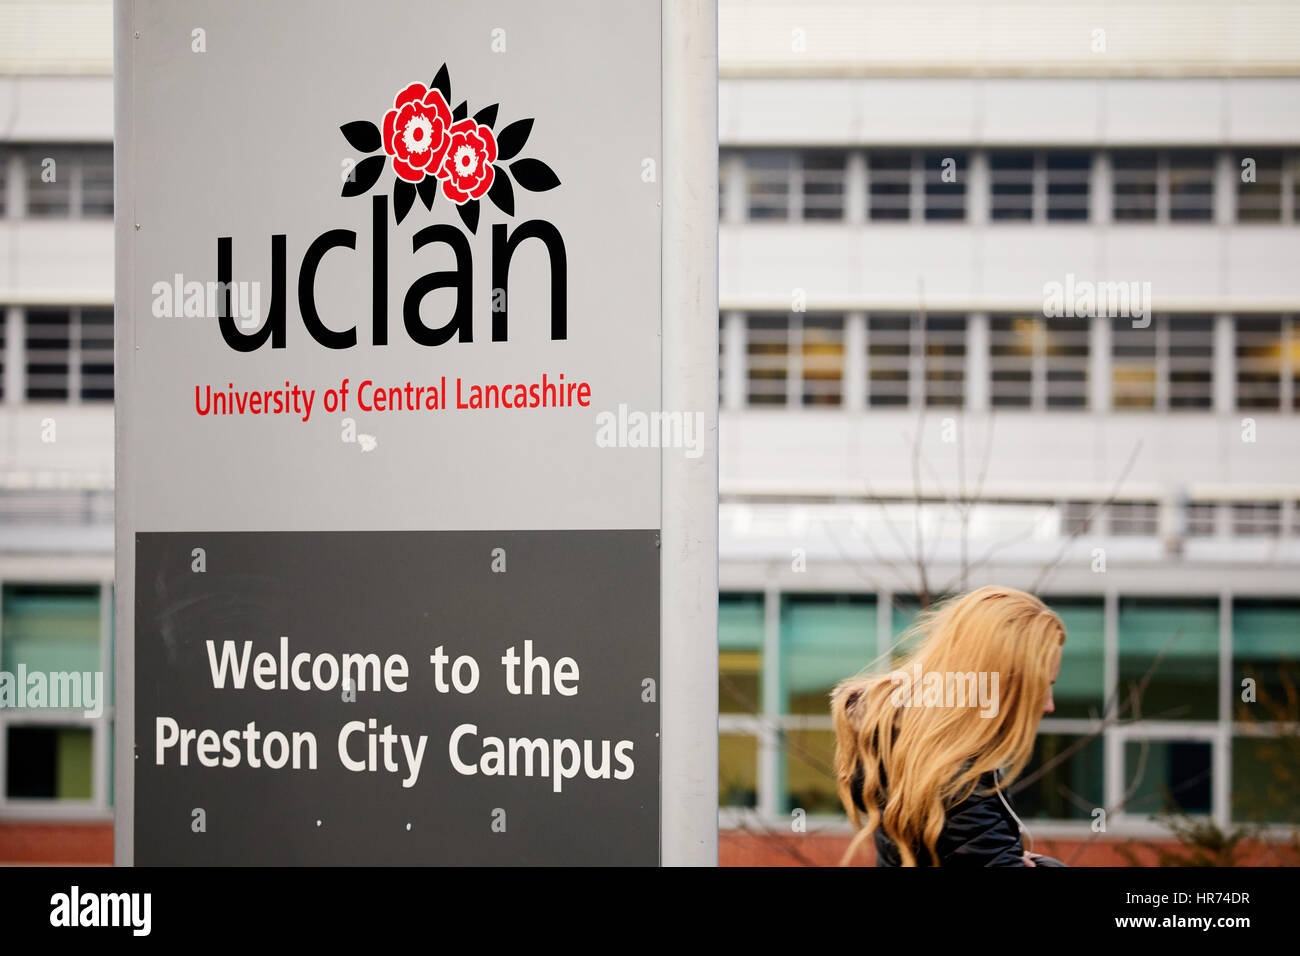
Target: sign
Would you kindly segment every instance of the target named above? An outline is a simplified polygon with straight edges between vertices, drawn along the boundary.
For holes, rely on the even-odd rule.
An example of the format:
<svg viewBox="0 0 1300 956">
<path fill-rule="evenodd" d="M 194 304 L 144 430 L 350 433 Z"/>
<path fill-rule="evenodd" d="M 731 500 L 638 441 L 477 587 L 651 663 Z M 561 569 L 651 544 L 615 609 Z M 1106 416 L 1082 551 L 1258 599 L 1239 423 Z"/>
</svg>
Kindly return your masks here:
<svg viewBox="0 0 1300 956">
<path fill-rule="evenodd" d="M 716 181 L 716 144 L 702 138 L 665 157 L 688 98 L 713 116 L 712 61 L 691 63 L 691 89 L 665 87 L 664 63 L 684 53 L 687 22 L 655 1 L 467 4 L 417 2 L 173 3 L 139 0 L 118 5 L 118 246 L 117 861 L 138 864 L 615 863 L 708 862 L 716 753 L 666 724 L 716 729 L 716 378 L 700 374 L 716 359 L 716 302 L 697 296 L 666 321 L 664 299 L 698 271 L 713 283 L 714 236 L 692 225 L 695 260 L 665 267 L 663 248 L 692 215 L 713 229 L 717 193 L 684 200 L 665 183 L 669 163 Z M 670 563 L 663 551 L 679 534 L 692 556 Z M 692 21 L 712 27 L 710 4 L 690 5 Z M 709 325 L 672 346 L 686 322 Z M 683 597 L 693 609 L 666 635 Z M 690 488 L 665 505 L 668 486 Z"/>
</svg>

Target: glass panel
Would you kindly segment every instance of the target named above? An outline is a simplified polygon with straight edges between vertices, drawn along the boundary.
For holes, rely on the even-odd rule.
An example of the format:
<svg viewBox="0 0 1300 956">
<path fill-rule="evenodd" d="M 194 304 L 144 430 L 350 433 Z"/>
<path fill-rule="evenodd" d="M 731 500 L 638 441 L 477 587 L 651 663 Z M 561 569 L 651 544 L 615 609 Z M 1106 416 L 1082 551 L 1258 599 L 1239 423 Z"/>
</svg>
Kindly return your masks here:
<svg viewBox="0 0 1300 956">
<path fill-rule="evenodd" d="M 991 202 L 991 219 L 996 220 L 1033 220 L 1033 194 L 1034 154 L 1028 151 L 1014 152 L 995 151 L 989 154 L 990 175 L 992 191 Z"/>
<path fill-rule="evenodd" d="M 871 152 L 868 158 L 869 206 L 869 218 L 875 220 L 905 220 L 910 218 L 910 206 L 912 155 L 906 152 Z"/>
<path fill-rule="evenodd" d="M 996 407 L 1030 407 L 1033 400 L 1033 375 L 1034 359 L 1042 329 L 1042 322 L 1031 315 L 1008 316 L 990 317 L 990 350 L 991 402 Z"/>
<path fill-rule="evenodd" d="M 1130 741 L 1125 744 L 1125 792 L 1137 785 L 1124 810 L 1131 815 L 1153 815 L 1161 811 L 1180 812 L 1194 815 L 1210 813 L 1211 807 L 1212 781 L 1211 746 L 1205 742 L 1152 740 L 1148 741 Z M 1146 746 L 1145 761 L 1143 757 L 1144 742 Z"/>
<path fill-rule="evenodd" d="M 1214 153 L 1206 150 L 1172 151 L 1169 155 L 1169 216 L 1172 221 L 1211 221 L 1213 214 L 1214 182 Z"/>
<path fill-rule="evenodd" d="M 1232 758 L 1233 772 L 1232 817 L 1235 821 L 1300 824 L 1300 737 L 1290 735 L 1277 737 L 1234 737 Z"/>
<path fill-rule="evenodd" d="M 113 163 L 111 147 L 86 148 L 82 163 L 81 204 L 81 213 L 84 218 L 113 218 Z"/>
<path fill-rule="evenodd" d="M 29 151 L 24 158 L 26 177 L 26 215 L 32 218 L 69 217 L 72 211 L 72 184 L 76 162 L 75 156 L 67 150 L 53 151 L 39 148 Z"/>
<path fill-rule="evenodd" d="M 90 800 L 93 795 L 92 731 L 83 727 L 10 725 L 7 732 L 6 794 L 9 799 L 35 799 Z"/>
<path fill-rule="evenodd" d="M 802 405 L 840 405 L 842 401 L 842 380 L 844 361 L 844 322 L 842 316 L 805 316 L 802 322 Z"/>
<path fill-rule="evenodd" d="M 1281 218 L 1282 192 L 1282 153 L 1278 150 L 1254 150 L 1240 155 L 1237 174 L 1237 218 L 1239 222 L 1278 222 Z M 1254 181 L 1250 182 L 1242 180 L 1253 163 Z"/>
<path fill-rule="evenodd" d="M 835 741 L 833 731 L 799 729 L 784 732 L 785 746 L 784 750 L 786 805 L 783 812 L 788 813 L 799 807 L 809 814 L 822 813 L 844 813 L 837 793 L 834 766 Z"/>
<path fill-rule="evenodd" d="M 1091 169 L 1091 156 L 1085 152 L 1069 152 L 1062 151 L 1046 153 L 1047 219 L 1053 221 L 1084 221 L 1088 220 L 1089 188 Z"/>
<path fill-rule="evenodd" d="M 71 357 L 71 312 L 67 309 L 41 309 L 33 308 L 26 311 L 26 346 L 27 354 L 26 395 L 29 400 L 67 400 L 69 396 L 69 377 Z"/>
<path fill-rule="evenodd" d="M 1112 386 L 1114 407 L 1118 409 L 1152 409 L 1156 405 L 1157 357 L 1156 323 L 1144 328 L 1134 328 L 1130 318 L 1116 318 L 1113 325 L 1112 340 Z"/>
<path fill-rule="evenodd" d="M 83 308 L 80 312 L 81 329 L 80 342 L 80 397 L 84 400 L 112 400 L 114 393 L 113 366 L 114 358 L 113 309 Z"/>
<path fill-rule="evenodd" d="M 1237 391 L 1237 407 L 1241 409 L 1279 409 L 1281 402 L 1281 375 L 1283 352 L 1283 330 L 1281 316 L 1260 316 L 1256 317 L 1237 317 L 1236 322 Z"/>
<path fill-rule="evenodd" d="M 1129 689 L 1154 667 L 1141 702 L 1141 717 L 1153 720 L 1213 720 L 1218 718 L 1218 605 L 1216 600 L 1165 600 L 1150 598 L 1122 598 L 1119 612 L 1119 679 L 1120 703 L 1129 717 Z M 1163 649 L 1163 655 L 1157 664 L 1156 659 Z"/>
<path fill-rule="evenodd" d="M 1101 717 L 1104 705 L 1104 605 L 1100 599 L 1069 598 L 1044 598 L 1045 603 L 1057 613 L 1066 629 L 1066 642 L 1062 650 L 1061 666 L 1053 692 L 1055 711 L 1051 716 L 1061 718 Z"/>
<path fill-rule="evenodd" d="M 1297 691 L 1300 686 L 1300 602 L 1281 600 L 1235 600 L 1233 606 L 1233 669 L 1234 717 L 1239 720 L 1257 722 L 1294 721 L 1300 718 L 1295 710 Z M 1253 704 L 1243 701 L 1243 681 L 1253 679 L 1256 700 Z"/>
<path fill-rule="evenodd" d="M 1118 222 L 1141 221 L 1155 221 L 1157 213 L 1158 156 L 1154 150 L 1116 150 L 1111 155 L 1113 194 L 1113 218 Z"/>
<path fill-rule="evenodd" d="M 891 610 L 891 639 L 890 666 L 895 667 L 916 649 L 924 639 L 924 634 L 910 632 L 920 610 L 919 598 L 909 595 L 894 595 Z"/>
<path fill-rule="evenodd" d="M 719 595 L 719 641 L 720 655 L 719 678 L 719 713 L 758 713 L 761 709 L 761 680 L 762 650 L 764 635 L 764 613 L 763 594 L 727 594 Z"/>
<path fill-rule="evenodd" d="M 966 215 L 967 154 L 963 152 L 951 152 L 944 153 L 929 152 L 923 156 L 925 189 L 925 219 L 930 220 L 964 220 Z"/>
<path fill-rule="evenodd" d="M 966 320 L 963 316 L 927 316 L 924 327 L 924 346 L 927 405 L 961 407 L 964 399 L 964 376 L 966 356 Z"/>
<path fill-rule="evenodd" d="M 790 317 L 784 316 L 748 316 L 747 322 L 748 403 L 752 405 L 785 405 L 787 400 L 787 382 L 789 371 Z"/>
<path fill-rule="evenodd" d="M 1023 818 L 1062 820 L 1092 820 L 1092 809 L 1104 806 L 1103 771 L 1103 738 L 1042 732 L 1037 737 L 1032 757 L 1018 781 L 1012 785 L 1013 804 Z M 1043 767 L 1050 764 L 1050 768 L 1026 786 L 1018 786 L 1023 781 L 1027 781 Z"/>
<path fill-rule="evenodd" d="M 818 151 L 807 151 L 803 155 L 803 217 L 807 220 L 839 220 L 844 218 L 844 203 L 847 154 L 841 151 Z"/>
<path fill-rule="evenodd" d="M 719 734 L 719 746 L 718 767 L 719 805 L 726 807 L 756 807 L 757 801 L 758 739 L 751 734 Z"/>
<path fill-rule="evenodd" d="M 868 360 L 870 405 L 907 405 L 909 400 L 909 382 L 912 320 L 906 316 L 870 316 L 868 322 Z"/>
<path fill-rule="evenodd" d="M 790 184 L 794 159 L 793 152 L 769 150 L 756 150 L 746 153 L 744 162 L 749 219 L 757 220 L 790 218 Z"/>
<path fill-rule="evenodd" d="M 782 713 L 829 715 L 829 692 L 839 681 L 857 674 L 876 657 L 875 599 L 868 596 L 783 595 L 781 612 L 781 657 Z"/>
<path fill-rule="evenodd" d="M 1085 408 L 1088 403 L 1089 328 L 1087 320 L 1064 318 L 1047 318 L 1044 324 L 1044 345 L 1046 361 L 1046 406 L 1053 408 Z"/>
<path fill-rule="evenodd" d="M 0 670 L 15 674 L 19 665 L 25 665 L 28 672 L 100 672 L 99 618 L 99 590 L 96 586 L 29 585 L 6 585 L 3 589 L 2 609 L 3 621 L 0 637 Z"/>
<path fill-rule="evenodd" d="M 1169 406 L 1175 409 L 1211 409 L 1213 400 L 1213 387 L 1212 383 L 1214 358 L 1213 321 L 1209 316 L 1181 315 L 1158 318 L 1158 322 L 1168 322 Z"/>
</svg>

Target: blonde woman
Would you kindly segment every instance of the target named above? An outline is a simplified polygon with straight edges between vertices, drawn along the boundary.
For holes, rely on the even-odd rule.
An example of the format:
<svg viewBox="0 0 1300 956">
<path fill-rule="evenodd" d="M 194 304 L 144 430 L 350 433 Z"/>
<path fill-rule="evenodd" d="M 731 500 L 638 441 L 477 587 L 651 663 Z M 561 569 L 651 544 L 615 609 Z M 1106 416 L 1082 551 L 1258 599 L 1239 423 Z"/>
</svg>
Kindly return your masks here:
<svg viewBox="0 0 1300 956">
<path fill-rule="evenodd" d="M 890 674 L 854 678 L 841 682 L 830 695 L 835 734 L 838 794 L 857 832 L 843 859 L 847 864 L 873 835 L 879 866 L 1062 866 L 1058 861 L 1025 852 L 1020 835 L 1021 826 L 1003 792 L 1030 758 L 1040 718 L 1054 710 L 1052 687 L 1059 671 L 1065 630 L 1058 616 L 1032 595 L 1007 587 L 987 586 L 952 599 L 924 614 L 915 628 L 922 640 L 912 655 Z"/>
</svg>

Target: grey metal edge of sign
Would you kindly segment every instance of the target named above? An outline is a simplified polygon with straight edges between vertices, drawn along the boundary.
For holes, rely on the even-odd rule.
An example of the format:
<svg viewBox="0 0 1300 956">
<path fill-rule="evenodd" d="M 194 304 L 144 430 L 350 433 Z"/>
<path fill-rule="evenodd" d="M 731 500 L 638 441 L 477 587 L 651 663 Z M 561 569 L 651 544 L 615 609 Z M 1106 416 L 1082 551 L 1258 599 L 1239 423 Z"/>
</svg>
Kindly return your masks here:
<svg viewBox="0 0 1300 956">
<path fill-rule="evenodd" d="M 664 865 L 715 865 L 717 861 L 717 367 L 717 0 L 661 0 L 662 131 L 661 350 L 661 407 L 703 411 L 706 453 L 694 459 L 678 454 L 661 454 L 660 653 L 660 862 Z M 137 529 L 131 456 L 136 440 L 130 415 L 115 415 L 115 485 L 117 489 L 115 573 L 115 683 L 118 695 L 115 734 L 115 864 L 134 865 L 135 620 L 134 536 Z M 131 40 L 137 27 L 136 0 L 115 0 L 115 286 L 116 290 L 115 385 L 118 396 L 129 394 L 134 370 L 134 209 L 134 63 Z"/>
</svg>

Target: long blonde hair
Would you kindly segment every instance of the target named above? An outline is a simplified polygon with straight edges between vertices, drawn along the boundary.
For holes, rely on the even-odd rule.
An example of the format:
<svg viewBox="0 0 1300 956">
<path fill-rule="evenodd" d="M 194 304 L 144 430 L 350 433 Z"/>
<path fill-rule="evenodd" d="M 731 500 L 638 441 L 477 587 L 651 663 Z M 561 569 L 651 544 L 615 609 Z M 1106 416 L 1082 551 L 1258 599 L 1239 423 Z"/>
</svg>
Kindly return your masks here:
<svg viewBox="0 0 1300 956">
<path fill-rule="evenodd" d="M 1065 632 L 1061 619 L 1036 597 L 1010 587 L 986 586 L 953 598 L 923 613 L 912 631 L 924 641 L 892 674 L 859 676 L 841 682 L 831 694 L 831 711 L 836 737 L 837 792 L 857 832 L 841 862 L 848 863 L 878 826 L 897 845 L 904 867 L 917 865 L 914 847 L 925 847 L 936 866 L 939 862 L 935 849 L 948 809 L 972 795 L 982 775 L 999 768 L 1005 772 L 992 793 L 1013 781 L 1029 760 Z M 997 681 L 997 705 L 992 716 L 978 706 L 906 706 L 899 703 L 899 674 L 917 674 L 963 675 L 975 672 Z M 853 797 L 852 781 L 861 773 L 861 800 L 866 809 L 866 823 Z"/>
</svg>

